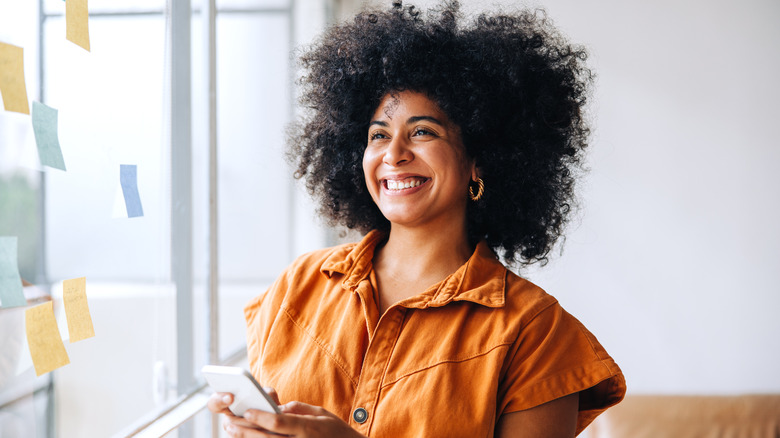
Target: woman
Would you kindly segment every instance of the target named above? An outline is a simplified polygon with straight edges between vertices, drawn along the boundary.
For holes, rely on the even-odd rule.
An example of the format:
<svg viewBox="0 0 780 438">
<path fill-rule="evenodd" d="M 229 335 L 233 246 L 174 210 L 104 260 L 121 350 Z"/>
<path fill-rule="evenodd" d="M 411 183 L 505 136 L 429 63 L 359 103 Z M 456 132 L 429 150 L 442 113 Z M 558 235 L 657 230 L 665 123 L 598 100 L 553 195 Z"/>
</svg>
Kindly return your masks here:
<svg viewBox="0 0 780 438">
<path fill-rule="evenodd" d="M 456 2 L 426 16 L 397 2 L 389 12 L 359 13 L 354 22 L 332 28 L 303 58 L 303 103 L 312 113 L 291 138 L 291 157 L 329 221 L 368 233 L 361 242 L 313 252 L 297 259 L 265 293 L 246 306 L 250 371 L 284 403 L 282 415 L 253 411 L 244 418 L 233 417 L 226 408 L 232 400 L 230 394 L 214 394 L 209 409 L 225 414 L 224 426 L 231 436 L 270 436 L 274 433 L 303 437 L 452 437 L 457 436 L 570 437 L 580 432 L 603 410 L 621 400 L 626 390 L 622 373 L 595 338 L 550 295 L 510 271 L 495 257 L 497 252 L 509 264 L 543 263 L 562 231 L 573 199 L 573 183 L 589 132 L 581 113 L 590 79 L 583 49 L 569 45 L 537 12 L 481 17 L 468 26 L 461 23 Z"/>
</svg>

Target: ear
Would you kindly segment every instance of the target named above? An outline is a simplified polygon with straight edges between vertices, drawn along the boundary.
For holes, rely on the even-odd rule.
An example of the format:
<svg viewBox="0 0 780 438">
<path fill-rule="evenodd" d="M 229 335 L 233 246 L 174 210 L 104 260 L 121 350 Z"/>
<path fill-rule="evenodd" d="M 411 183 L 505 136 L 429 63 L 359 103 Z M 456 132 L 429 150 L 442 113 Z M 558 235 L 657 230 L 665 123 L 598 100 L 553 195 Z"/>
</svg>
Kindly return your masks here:
<svg viewBox="0 0 780 438">
<path fill-rule="evenodd" d="M 478 167 L 477 166 L 475 161 L 472 161 L 471 168 L 471 180 L 473 181 L 477 181 L 480 172 Z"/>
</svg>

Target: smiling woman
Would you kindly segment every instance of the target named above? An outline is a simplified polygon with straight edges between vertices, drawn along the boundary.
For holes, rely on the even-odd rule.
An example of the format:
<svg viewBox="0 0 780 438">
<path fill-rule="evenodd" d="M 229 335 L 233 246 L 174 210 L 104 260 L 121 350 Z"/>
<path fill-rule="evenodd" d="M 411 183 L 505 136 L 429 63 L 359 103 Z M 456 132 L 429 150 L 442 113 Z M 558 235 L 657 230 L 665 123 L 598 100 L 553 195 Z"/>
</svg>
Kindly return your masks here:
<svg viewBox="0 0 780 438">
<path fill-rule="evenodd" d="M 406 91 L 392 95 L 387 95 L 378 106 L 370 124 L 367 146 L 363 158 L 363 171 L 366 177 L 366 185 L 373 200 L 385 218 L 397 227 L 427 227 L 431 230 L 449 230 L 456 235 L 465 234 L 466 193 L 469 181 L 476 173 L 474 161 L 467 158 L 458 127 L 451 123 L 435 102 L 420 93 Z"/>
<path fill-rule="evenodd" d="M 584 52 L 559 36 L 542 15 L 527 11 L 512 15 L 484 15 L 469 23 L 461 18 L 457 3 L 448 3 L 426 16 L 396 1 L 390 11 L 360 13 L 353 22 L 331 28 L 302 60 L 305 69 L 303 101 L 312 111 L 291 137 L 290 157 L 312 193 L 321 201 L 321 213 L 333 222 L 367 233 L 361 241 L 303 255 L 284 271 L 267 292 L 251 301 L 245 309 L 250 369 L 262 384 L 275 388 L 282 414 L 254 411 L 239 419 L 226 410 L 233 396 L 217 393 L 210 401 L 210 410 L 225 414 L 225 428 L 233 436 L 269 436 L 272 432 L 301 437 L 456 437 L 461 436 L 570 437 L 582 431 L 596 416 L 622 399 L 626 389 L 622 372 L 593 335 L 543 290 L 510 271 L 495 254 L 517 264 L 543 261 L 562 231 L 573 202 L 573 182 L 589 132 L 581 113 L 590 79 Z"/>
</svg>

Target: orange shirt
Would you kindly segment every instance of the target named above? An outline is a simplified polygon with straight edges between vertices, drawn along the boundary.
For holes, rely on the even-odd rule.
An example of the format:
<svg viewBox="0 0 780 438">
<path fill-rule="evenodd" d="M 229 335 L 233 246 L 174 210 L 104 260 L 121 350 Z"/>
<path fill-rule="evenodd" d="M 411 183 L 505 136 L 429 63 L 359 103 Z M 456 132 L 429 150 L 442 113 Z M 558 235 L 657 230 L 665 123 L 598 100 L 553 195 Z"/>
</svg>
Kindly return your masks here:
<svg viewBox="0 0 780 438">
<path fill-rule="evenodd" d="M 276 280 L 267 293 L 252 300 L 245 309 L 248 328 L 248 352 L 252 374 L 264 385 L 276 388 L 282 403 L 294 400 L 321 406 L 341 417 L 362 434 L 373 437 L 491 437 L 500 415 L 533 407 L 581 390 L 577 432 L 585 428 L 600 412 L 623 399 L 626 388 L 621 370 L 589 331 L 541 289 L 504 268 L 484 241 L 478 245 L 470 259 L 454 273 L 420 294 L 397 303 L 380 316 L 371 280 L 373 249 L 385 236 L 372 231 L 359 243 L 321 250 L 300 257 Z"/>
</svg>

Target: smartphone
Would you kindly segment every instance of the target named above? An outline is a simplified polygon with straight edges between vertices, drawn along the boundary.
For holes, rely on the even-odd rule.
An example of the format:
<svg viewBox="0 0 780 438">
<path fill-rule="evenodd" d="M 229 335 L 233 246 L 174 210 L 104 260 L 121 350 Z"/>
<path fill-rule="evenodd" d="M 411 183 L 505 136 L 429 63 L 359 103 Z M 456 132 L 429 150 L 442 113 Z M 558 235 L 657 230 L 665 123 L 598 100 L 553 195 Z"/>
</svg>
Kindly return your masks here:
<svg viewBox="0 0 780 438">
<path fill-rule="evenodd" d="M 210 387 L 216 392 L 233 393 L 234 402 L 228 407 L 234 415 L 242 417 L 248 409 L 256 409 L 278 414 L 280 411 L 277 405 L 248 371 L 238 367 L 207 365 L 202 368 L 202 373 Z"/>
</svg>

